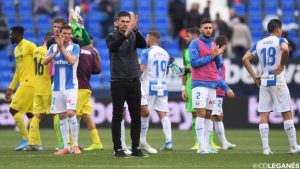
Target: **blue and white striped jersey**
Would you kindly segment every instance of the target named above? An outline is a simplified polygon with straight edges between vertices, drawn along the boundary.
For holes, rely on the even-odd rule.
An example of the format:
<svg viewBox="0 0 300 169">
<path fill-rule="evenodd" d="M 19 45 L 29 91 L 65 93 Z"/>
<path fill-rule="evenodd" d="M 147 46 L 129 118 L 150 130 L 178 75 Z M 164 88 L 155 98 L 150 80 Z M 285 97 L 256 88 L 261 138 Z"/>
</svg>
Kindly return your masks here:
<svg viewBox="0 0 300 169">
<path fill-rule="evenodd" d="M 64 55 L 61 51 L 55 56 L 54 61 L 54 66 L 53 85 L 53 90 L 56 91 L 61 91 L 69 89 L 78 89 L 77 70 L 78 63 L 79 59 L 78 59 L 80 52 L 80 48 L 77 44 L 71 43 L 66 47 L 66 49 L 70 54 L 71 56 L 75 56 L 77 57 L 77 61 L 73 64 L 69 64 Z M 49 56 L 54 53 L 57 49 L 57 44 L 52 44 L 54 45 L 51 45 L 48 51 L 47 56 Z"/>
</svg>

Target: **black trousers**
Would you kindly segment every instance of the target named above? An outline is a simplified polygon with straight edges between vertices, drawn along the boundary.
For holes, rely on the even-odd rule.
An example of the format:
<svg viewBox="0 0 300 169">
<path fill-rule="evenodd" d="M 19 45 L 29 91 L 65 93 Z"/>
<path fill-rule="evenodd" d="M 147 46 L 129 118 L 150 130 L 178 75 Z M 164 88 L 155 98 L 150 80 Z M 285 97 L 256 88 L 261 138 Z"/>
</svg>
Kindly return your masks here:
<svg viewBox="0 0 300 169">
<path fill-rule="evenodd" d="M 114 81 L 111 82 L 111 92 L 113 108 L 113 113 L 111 126 L 112 132 L 112 136 L 114 147 L 113 146 L 115 153 L 119 149 L 121 149 L 121 127 L 122 115 L 125 101 L 127 102 L 130 115 L 131 119 L 131 124 L 130 133 L 132 141 L 132 151 L 135 151 L 139 146 L 140 135 L 141 125 L 141 114 L 140 116 L 141 108 L 141 86 L 140 82 L 138 78 L 130 80 Z"/>
</svg>

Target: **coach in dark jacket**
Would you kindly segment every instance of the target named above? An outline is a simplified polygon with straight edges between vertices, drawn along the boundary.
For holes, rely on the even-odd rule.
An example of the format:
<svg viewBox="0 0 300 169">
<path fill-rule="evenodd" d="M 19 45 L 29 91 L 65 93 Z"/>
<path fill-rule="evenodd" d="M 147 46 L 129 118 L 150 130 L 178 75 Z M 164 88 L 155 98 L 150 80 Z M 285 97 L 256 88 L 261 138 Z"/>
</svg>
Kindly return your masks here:
<svg viewBox="0 0 300 169">
<path fill-rule="evenodd" d="M 112 135 L 115 153 L 113 157 L 117 158 L 121 157 L 125 158 L 130 156 L 125 154 L 122 148 L 120 139 L 122 115 L 125 100 L 127 102 L 131 118 L 131 122 L 132 156 L 144 157 L 148 156 L 138 149 L 140 136 L 141 124 L 140 118 L 141 104 L 141 85 L 139 79 L 140 75 L 141 75 L 136 48 L 146 48 L 146 42 L 137 27 L 137 16 L 135 16 L 123 11 L 118 13 L 116 24 L 117 29 L 107 36 L 106 42 L 109 49 L 111 71 L 111 93 L 113 106 L 112 129 Z"/>
</svg>

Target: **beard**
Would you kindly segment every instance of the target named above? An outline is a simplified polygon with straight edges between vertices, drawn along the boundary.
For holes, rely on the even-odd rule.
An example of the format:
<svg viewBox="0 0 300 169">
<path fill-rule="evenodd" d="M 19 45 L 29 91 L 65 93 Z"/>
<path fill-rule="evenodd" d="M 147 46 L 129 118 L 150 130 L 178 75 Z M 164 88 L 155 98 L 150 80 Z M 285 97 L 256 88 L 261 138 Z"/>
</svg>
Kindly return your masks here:
<svg viewBox="0 0 300 169">
<path fill-rule="evenodd" d="M 16 43 L 16 40 L 12 39 L 10 39 L 11 43 L 14 44 Z"/>
<path fill-rule="evenodd" d="M 211 36 L 212 35 L 206 36 L 208 35 L 202 35 L 206 38 L 210 38 Z"/>
</svg>

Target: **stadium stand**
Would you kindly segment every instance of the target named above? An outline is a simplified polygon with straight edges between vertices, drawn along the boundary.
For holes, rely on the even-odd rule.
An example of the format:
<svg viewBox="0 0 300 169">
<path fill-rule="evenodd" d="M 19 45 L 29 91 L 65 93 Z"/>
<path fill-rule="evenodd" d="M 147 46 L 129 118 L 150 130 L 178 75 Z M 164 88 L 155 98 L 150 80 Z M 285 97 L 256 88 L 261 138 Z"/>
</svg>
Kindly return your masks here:
<svg viewBox="0 0 300 169">
<path fill-rule="evenodd" d="M 299 16 L 298 15 L 300 8 L 300 0 L 246 0 L 244 1 L 237 1 L 238 3 L 233 4 L 233 8 L 235 11 L 237 16 L 244 16 L 248 19 L 248 23 L 251 30 L 254 42 L 264 36 L 262 21 L 266 15 L 278 15 L 280 10 L 282 11 L 281 17 L 284 24 L 295 23 L 300 24 Z M 170 54 L 170 56 L 181 56 L 177 40 L 175 40 L 169 37 L 168 5 L 168 0 L 144 0 L 140 1 L 136 0 L 120 0 L 120 10 L 135 11 L 140 16 L 139 25 L 144 35 L 153 28 L 160 32 L 162 37 L 161 44 Z M 26 38 L 38 44 L 36 45 L 41 45 L 43 35 L 47 32 L 51 30 L 51 18 L 47 15 L 38 15 L 37 20 L 38 31 L 39 33 L 37 37 L 35 35 L 33 22 L 31 0 L 22 0 L 19 5 L 20 21 L 17 21 L 14 6 L 14 1 L 10 0 L 2 0 L 2 7 L 9 27 L 19 24 L 23 25 L 26 28 L 25 37 Z M 99 39 L 101 30 L 99 22 L 100 15 L 95 1 L 91 1 L 90 4 L 92 12 L 86 19 L 86 23 L 88 30 L 94 38 L 102 59 L 102 71 L 101 75 L 92 77 L 91 82 L 93 89 L 109 88 L 110 73 L 109 72 L 109 60 L 108 51 L 104 39 Z M 0 88 L 6 89 L 12 79 L 12 75 L 8 62 L 7 51 L 6 49 L 0 52 L 0 71 L 2 72 Z M 298 30 L 293 29 L 288 31 L 291 39 L 295 41 L 298 49 L 299 38 L 297 38 L 299 34 Z M 66 2 L 61 0 L 53 0 L 53 4 L 63 10 L 66 9 Z M 62 13 L 58 15 L 67 19 L 66 14 Z M 299 50 L 295 53 L 299 54 Z"/>
</svg>

